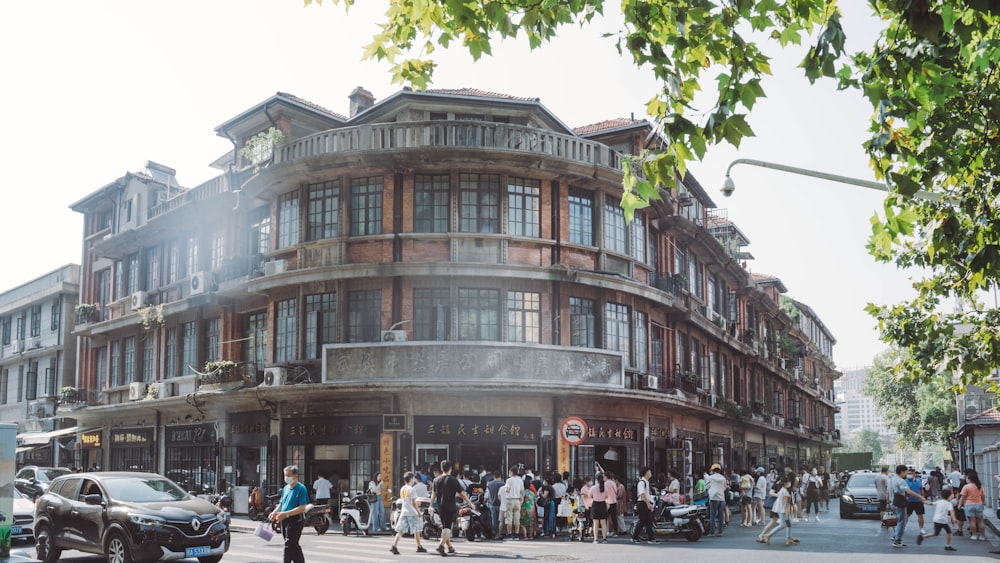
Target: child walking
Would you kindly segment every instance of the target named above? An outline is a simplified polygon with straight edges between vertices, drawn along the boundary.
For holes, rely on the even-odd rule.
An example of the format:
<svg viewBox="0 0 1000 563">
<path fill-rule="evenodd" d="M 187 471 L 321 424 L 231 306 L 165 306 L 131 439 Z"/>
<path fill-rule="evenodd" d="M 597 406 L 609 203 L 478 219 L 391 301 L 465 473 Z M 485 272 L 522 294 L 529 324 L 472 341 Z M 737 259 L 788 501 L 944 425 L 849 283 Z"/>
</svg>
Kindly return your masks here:
<svg viewBox="0 0 1000 563">
<path fill-rule="evenodd" d="M 942 530 L 946 532 L 946 545 L 944 549 L 947 551 L 957 551 L 951 545 L 952 535 L 951 524 L 958 524 L 955 509 L 950 501 L 952 493 L 951 489 L 942 489 L 938 500 L 934 502 L 934 518 L 933 516 L 934 529 L 933 533 L 919 535 L 917 538 L 917 545 L 921 545 L 925 538 L 938 536 Z"/>
</svg>

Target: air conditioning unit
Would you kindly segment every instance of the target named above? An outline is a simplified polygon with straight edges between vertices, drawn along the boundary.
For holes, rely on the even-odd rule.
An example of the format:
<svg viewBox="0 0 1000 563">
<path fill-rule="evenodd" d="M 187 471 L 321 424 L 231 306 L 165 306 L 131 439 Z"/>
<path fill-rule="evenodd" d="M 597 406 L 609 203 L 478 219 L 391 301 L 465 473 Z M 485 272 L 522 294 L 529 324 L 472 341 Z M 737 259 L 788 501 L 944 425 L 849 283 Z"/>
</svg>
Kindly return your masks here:
<svg viewBox="0 0 1000 563">
<path fill-rule="evenodd" d="M 38 419 L 50 417 L 54 415 L 53 405 L 51 403 L 44 401 L 33 401 L 28 404 L 29 417 L 39 418 Z"/>
<path fill-rule="evenodd" d="M 268 276 L 283 273 L 287 270 L 287 260 L 274 260 L 265 263 L 264 268 L 265 275 Z"/>
<path fill-rule="evenodd" d="M 404 342 L 408 339 L 405 330 L 388 330 L 386 331 L 381 331 L 381 340 L 384 342 Z"/>
<path fill-rule="evenodd" d="M 198 295 L 213 291 L 213 277 L 211 272 L 205 272 L 203 271 L 192 274 L 189 281 L 190 295 Z"/>
<path fill-rule="evenodd" d="M 643 378 L 643 389 L 656 390 L 659 388 L 659 378 L 654 375 L 645 375 Z"/>
<path fill-rule="evenodd" d="M 261 386 L 280 386 L 286 384 L 287 376 L 287 370 L 282 367 L 269 367 L 264 369 L 264 380 Z"/>
<path fill-rule="evenodd" d="M 23 342 L 18 340 L 13 340 L 11 343 L 11 352 L 15 354 L 21 353 L 23 349 Z"/>
<path fill-rule="evenodd" d="M 145 382 L 131 382 L 129 386 L 129 400 L 134 401 L 140 400 L 145 397 L 146 393 L 146 388 L 147 386 Z"/>
<path fill-rule="evenodd" d="M 149 297 L 147 292 L 143 291 L 137 291 L 131 294 L 131 309 L 134 311 L 148 306 L 149 302 Z"/>
<path fill-rule="evenodd" d="M 823 435 L 823 439 L 826 441 L 831 441 L 832 439 L 832 435 L 829 433 L 824 433 Z"/>
</svg>

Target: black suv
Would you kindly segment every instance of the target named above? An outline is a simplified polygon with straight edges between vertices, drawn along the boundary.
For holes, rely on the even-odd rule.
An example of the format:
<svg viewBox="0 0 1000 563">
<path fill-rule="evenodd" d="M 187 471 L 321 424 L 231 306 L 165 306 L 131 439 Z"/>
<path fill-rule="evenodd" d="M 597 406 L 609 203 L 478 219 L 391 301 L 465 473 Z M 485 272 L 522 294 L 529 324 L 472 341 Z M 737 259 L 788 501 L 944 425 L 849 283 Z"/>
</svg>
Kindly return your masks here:
<svg viewBox="0 0 1000 563">
<path fill-rule="evenodd" d="M 878 495 L 874 480 L 878 474 L 871 472 L 856 472 L 849 477 L 840 498 L 840 518 L 845 519 L 860 515 L 879 516 L 879 509 Z"/>
<path fill-rule="evenodd" d="M 23 494 L 31 499 L 34 499 L 44 493 L 52 480 L 59 476 L 71 473 L 70 469 L 55 467 L 25 466 L 16 473 L 14 485 Z"/>
<path fill-rule="evenodd" d="M 36 504 L 35 534 L 37 558 L 44 563 L 53 563 L 59 560 L 63 548 L 106 555 L 109 563 L 124 563 L 191 558 L 197 557 L 201 563 L 217 563 L 228 549 L 230 541 L 228 514 L 221 511 L 206 500 L 191 496 L 169 479 L 153 473 L 111 472 L 68 474 L 54 479 Z"/>
</svg>

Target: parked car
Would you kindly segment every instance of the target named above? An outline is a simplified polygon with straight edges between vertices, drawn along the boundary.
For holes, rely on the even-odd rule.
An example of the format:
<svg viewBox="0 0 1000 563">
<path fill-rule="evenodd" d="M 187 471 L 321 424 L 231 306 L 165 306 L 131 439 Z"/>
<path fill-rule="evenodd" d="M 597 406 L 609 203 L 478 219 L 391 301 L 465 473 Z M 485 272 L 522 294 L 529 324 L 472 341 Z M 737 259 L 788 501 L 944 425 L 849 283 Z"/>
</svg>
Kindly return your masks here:
<svg viewBox="0 0 1000 563">
<path fill-rule="evenodd" d="M 11 537 L 12 541 L 33 541 L 34 517 L 35 504 L 32 500 L 24 495 L 15 488 L 13 491 L 13 517 L 11 521 Z"/>
<path fill-rule="evenodd" d="M 34 499 L 44 493 L 52 480 L 59 476 L 71 473 L 70 469 L 55 467 L 25 466 L 16 473 L 14 482 L 15 488 L 30 499 Z"/>
<path fill-rule="evenodd" d="M 846 519 L 861 515 L 879 516 L 879 506 L 877 490 L 875 484 L 876 473 L 870 472 L 855 472 L 848 479 L 840 498 L 840 517 Z"/>
<path fill-rule="evenodd" d="M 37 558 L 44 563 L 56 563 L 65 548 L 105 555 L 110 563 L 124 563 L 191 558 L 198 558 L 201 563 L 218 563 L 230 546 L 229 515 L 205 500 L 190 495 L 175 483 L 163 476 L 151 473 L 121 472 L 97 472 L 64 475 L 52 481 L 46 493 L 39 498 L 36 507 L 35 537 Z"/>
</svg>

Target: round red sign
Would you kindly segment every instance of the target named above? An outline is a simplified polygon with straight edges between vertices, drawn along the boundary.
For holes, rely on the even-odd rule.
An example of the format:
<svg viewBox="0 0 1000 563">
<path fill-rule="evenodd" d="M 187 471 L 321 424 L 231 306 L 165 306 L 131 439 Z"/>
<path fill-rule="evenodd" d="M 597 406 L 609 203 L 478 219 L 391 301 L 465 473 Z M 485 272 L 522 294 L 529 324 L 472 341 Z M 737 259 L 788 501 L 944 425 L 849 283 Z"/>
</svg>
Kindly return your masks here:
<svg viewBox="0 0 1000 563">
<path fill-rule="evenodd" d="M 578 417 L 569 417 L 563 421 L 560 427 L 560 436 L 562 440 L 573 446 L 579 445 L 584 442 L 587 431 L 587 425 L 585 421 Z"/>
</svg>

